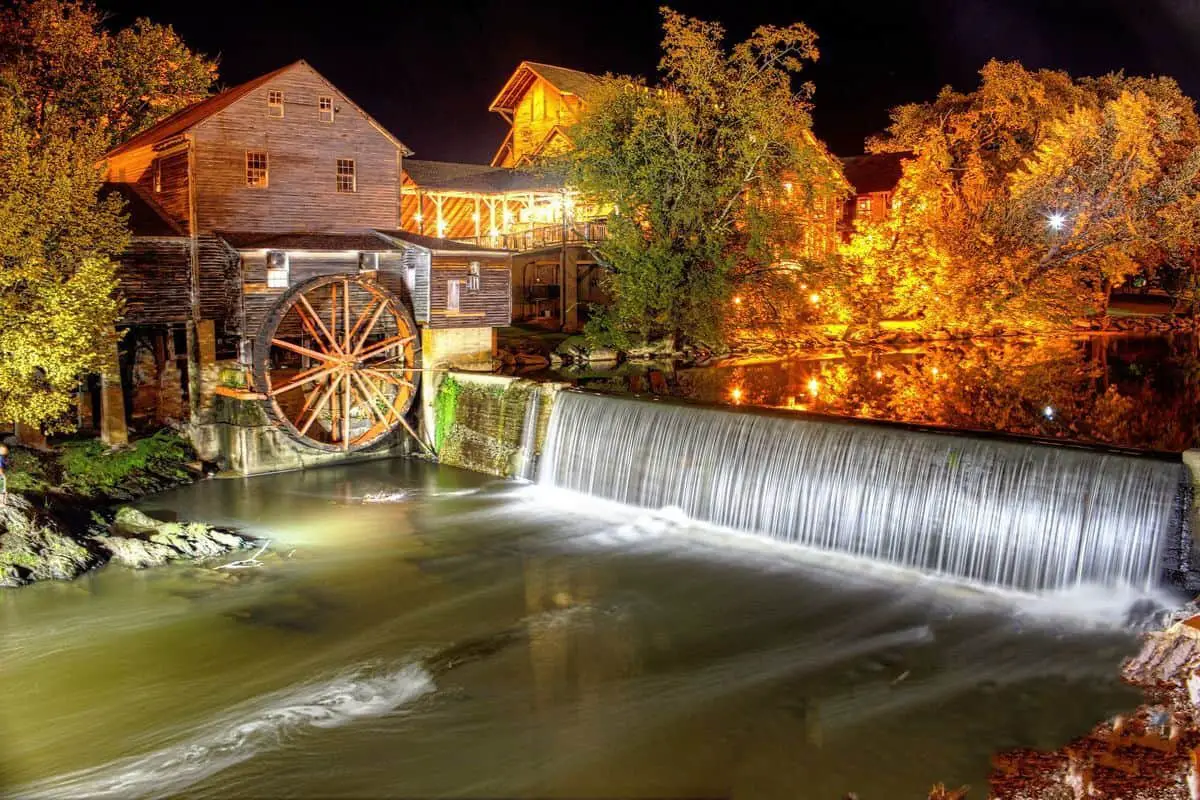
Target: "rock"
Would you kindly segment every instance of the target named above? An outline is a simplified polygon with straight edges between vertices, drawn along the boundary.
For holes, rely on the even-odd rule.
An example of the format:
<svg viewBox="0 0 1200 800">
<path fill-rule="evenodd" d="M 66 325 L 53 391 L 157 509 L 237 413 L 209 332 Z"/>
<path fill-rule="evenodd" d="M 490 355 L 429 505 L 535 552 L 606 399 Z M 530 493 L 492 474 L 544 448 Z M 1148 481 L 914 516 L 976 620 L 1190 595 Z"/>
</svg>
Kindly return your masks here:
<svg viewBox="0 0 1200 800">
<path fill-rule="evenodd" d="M 566 363 L 563 357 L 557 353 L 551 353 L 549 357 L 549 363 L 552 368 L 560 368 Z"/>
<path fill-rule="evenodd" d="M 164 565 L 169 561 L 178 557 L 178 553 L 172 548 L 166 545 L 152 542 L 138 538 L 118 536 L 97 537 L 96 542 L 99 547 L 107 551 L 113 560 L 125 566 L 135 569 Z"/>
<path fill-rule="evenodd" d="M 117 511 L 113 526 L 113 535 L 95 538 L 96 544 L 110 553 L 113 559 L 127 566 L 138 568 L 160 565 L 172 560 L 209 558 L 250 546 L 251 541 L 234 533 L 216 530 L 202 523 L 186 523 L 158 521 L 131 507 L 123 507 Z"/>
<path fill-rule="evenodd" d="M 539 353 L 518 353 L 515 357 L 515 363 L 518 367 L 527 368 L 545 368 L 550 366 L 551 362 L 549 358 Z"/>
<path fill-rule="evenodd" d="M 34 507 L 18 495 L 9 493 L 5 504 L 0 507 L 0 586 L 7 587 L 21 586 L 39 580 L 70 580 L 102 562 L 101 555 L 62 532 L 56 520 Z"/>
<path fill-rule="evenodd" d="M 617 363 L 620 359 L 620 354 L 614 349 L 601 347 L 592 349 L 585 354 L 584 359 L 587 363 Z"/>
</svg>

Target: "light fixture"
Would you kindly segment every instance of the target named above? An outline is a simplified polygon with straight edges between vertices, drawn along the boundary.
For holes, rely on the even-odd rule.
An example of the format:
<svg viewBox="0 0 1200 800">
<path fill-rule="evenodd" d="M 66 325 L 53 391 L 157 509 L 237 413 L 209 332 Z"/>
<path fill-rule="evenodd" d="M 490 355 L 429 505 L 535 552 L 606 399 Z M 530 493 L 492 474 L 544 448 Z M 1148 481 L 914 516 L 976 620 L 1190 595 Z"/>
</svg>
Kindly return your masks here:
<svg viewBox="0 0 1200 800">
<path fill-rule="evenodd" d="M 809 299 L 812 304 L 819 304 L 820 300 L 819 294 L 815 293 L 811 294 Z"/>
<path fill-rule="evenodd" d="M 807 382 L 807 387 L 810 394 L 815 397 L 818 393 L 820 384 L 816 378 L 812 378 Z"/>
<path fill-rule="evenodd" d="M 740 305 L 742 302 L 742 298 L 739 296 L 734 296 L 732 300 L 733 304 L 736 305 Z"/>
<path fill-rule="evenodd" d="M 739 387 L 734 387 L 731 391 L 731 397 L 734 403 L 737 404 L 741 402 L 743 395 L 742 389 Z"/>
<path fill-rule="evenodd" d="M 1052 212 L 1047 218 L 1047 224 L 1050 229 L 1056 231 L 1060 231 L 1065 227 L 1066 217 L 1062 212 Z"/>
<path fill-rule="evenodd" d="M 1055 409 L 1051 406 L 1047 405 L 1043 410 L 1043 415 L 1048 419 L 1053 419 L 1055 414 Z"/>
</svg>

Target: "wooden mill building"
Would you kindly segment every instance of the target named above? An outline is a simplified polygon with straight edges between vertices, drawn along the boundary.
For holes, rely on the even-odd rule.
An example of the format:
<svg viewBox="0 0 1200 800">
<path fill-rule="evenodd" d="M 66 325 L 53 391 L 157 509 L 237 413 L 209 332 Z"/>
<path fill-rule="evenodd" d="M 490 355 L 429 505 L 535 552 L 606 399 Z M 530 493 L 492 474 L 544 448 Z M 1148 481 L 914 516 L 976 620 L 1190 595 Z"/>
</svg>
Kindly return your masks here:
<svg viewBox="0 0 1200 800">
<path fill-rule="evenodd" d="M 344 453 L 386 446 L 411 426 L 408 416 L 425 366 L 489 363 L 495 328 L 510 320 L 509 252 L 494 245 L 453 243 L 405 230 L 400 221 L 406 146 L 305 62 L 299 61 L 191 106 L 130 139 L 108 155 L 107 186 L 128 198 L 135 240 L 122 259 L 121 289 L 126 303 L 125 401 L 140 406 L 138 385 L 152 384 L 159 398 L 174 380 L 180 382 L 192 426 L 219 426 L 214 398 L 261 406 L 267 427 L 308 451 Z M 159 415 L 172 405 L 159 400 L 148 413 Z M 242 465 L 249 471 L 270 465 Z"/>
</svg>

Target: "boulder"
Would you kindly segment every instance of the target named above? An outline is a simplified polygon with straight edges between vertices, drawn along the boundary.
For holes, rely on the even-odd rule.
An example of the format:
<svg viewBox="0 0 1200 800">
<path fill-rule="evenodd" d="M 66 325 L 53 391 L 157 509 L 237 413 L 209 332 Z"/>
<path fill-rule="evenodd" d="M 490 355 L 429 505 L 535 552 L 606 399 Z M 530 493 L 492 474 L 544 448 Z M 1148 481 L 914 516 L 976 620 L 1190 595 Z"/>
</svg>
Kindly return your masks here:
<svg viewBox="0 0 1200 800">
<path fill-rule="evenodd" d="M 102 562 L 101 555 L 62 532 L 55 520 L 34 507 L 19 495 L 9 494 L 0 510 L 0 587 L 15 587 L 41 580 L 70 580 Z"/>
<path fill-rule="evenodd" d="M 164 565 L 169 561 L 178 557 L 178 553 L 169 546 L 134 537 L 108 536 L 96 538 L 96 544 L 107 552 L 112 560 L 125 566 L 135 569 Z"/>
<path fill-rule="evenodd" d="M 112 535 L 95 538 L 97 545 L 111 554 L 114 560 L 134 568 L 160 565 L 172 560 L 209 558 L 251 546 L 251 541 L 232 532 L 216 530 L 202 523 L 161 522 L 131 507 L 123 507 L 117 511 L 112 528 Z"/>
</svg>

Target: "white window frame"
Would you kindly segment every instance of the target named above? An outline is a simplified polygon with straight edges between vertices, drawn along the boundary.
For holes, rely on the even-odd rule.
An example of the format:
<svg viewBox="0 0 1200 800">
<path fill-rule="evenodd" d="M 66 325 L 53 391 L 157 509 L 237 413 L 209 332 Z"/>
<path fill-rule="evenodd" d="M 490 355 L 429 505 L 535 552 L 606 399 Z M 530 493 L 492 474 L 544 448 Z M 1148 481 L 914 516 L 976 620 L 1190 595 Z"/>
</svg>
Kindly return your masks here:
<svg viewBox="0 0 1200 800">
<path fill-rule="evenodd" d="M 288 253 L 284 251 L 268 251 L 266 257 L 266 282 L 268 288 L 288 288 L 290 279 L 290 258 Z M 271 262 L 272 255 L 277 253 L 282 256 L 282 266 L 272 267 Z"/>
<path fill-rule="evenodd" d="M 269 153 L 266 151 L 246 151 L 245 156 L 245 184 L 247 188 L 262 189 L 269 187 Z M 262 167 L 251 167 L 251 157 L 262 155 Z M 252 182 L 252 169 L 257 170 L 261 169 L 261 182 Z"/>
<path fill-rule="evenodd" d="M 481 265 L 479 261 L 471 261 L 469 264 L 469 273 L 466 287 L 468 292 L 474 293 L 479 291 L 481 286 Z"/>
<path fill-rule="evenodd" d="M 268 116 L 274 118 L 283 118 L 285 114 L 284 106 L 285 100 L 284 92 L 281 90 L 269 89 L 267 95 Z"/>
<path fill-rule="evenodd" d="M 318 109 L 319 119 L 331 123 L 334 121 L 334 108 L 332 96 L 319 96 L 318 101 Z"/>
<path fill-rule="evenodd" d="M 457 313 L 461 312 L 461 292 L 463 281 L 456 279 L 452 279 L 447 281 L 446 311 L 450 313 Z"/>
<path fill-rule="evenodd" d="M 335 162 L 335 188 L 338 193 L 357 193 L 357 180 L 356 161 L 352 158 L 337 158 Z M 350 189 L 343 189 L 342 178 L 347 174 L 350 179 Z M 349 173 L 342 173 L 342 165 L 349 163 Z"/>
</svg>

